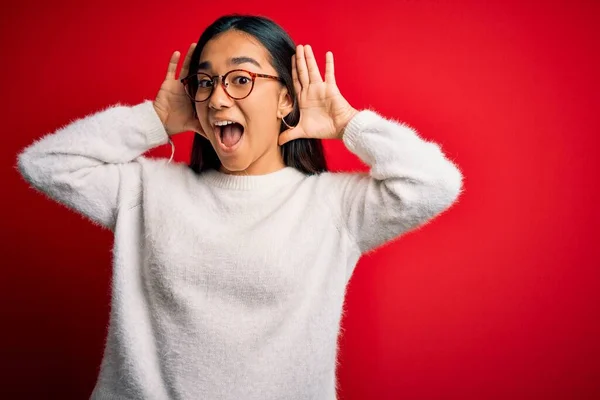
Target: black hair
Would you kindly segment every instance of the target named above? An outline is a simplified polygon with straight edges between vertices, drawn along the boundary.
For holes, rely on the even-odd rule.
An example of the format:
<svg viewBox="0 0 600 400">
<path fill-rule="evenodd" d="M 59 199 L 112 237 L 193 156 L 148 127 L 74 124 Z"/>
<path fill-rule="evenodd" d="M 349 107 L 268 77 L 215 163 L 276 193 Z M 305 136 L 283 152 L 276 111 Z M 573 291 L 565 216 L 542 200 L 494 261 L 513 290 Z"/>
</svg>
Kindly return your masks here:
<svg viewBox="0 0 600 400">
<path fill-rule="evenodd" d="M 197 70 L 201 53 L 208 41 L 220 34 L 230 30 L 237 30 L 250 35 L 260 42 L 267 50 L 270 55 L 272 65 L 283 82 L 292 98 L 297 99 L 292 78 L 292 57 L 295 53 L 296 47 L 292 39 L 284 29 L 273 21 L 265 17 L 233 14 L 220 17 L 204 30 L 199 39 L 190 61 L 189 72 Z M 327 170 L 322 143 L 320 139 L 306 138 L 300 138 L 288 142 L 281 146 L 281 151 L 284 163 L 288 166 L 293 167 L 307 174 L 316 174 Z M 196 132 L 193 142 L 189 167 L 197 173 L 210 169 L 220 169 L 221 163 L 210 141 Z M 298 123 L 300 115 L 297 103 L 295 100 L 293 111 L 284 118 L 289 125 L 294 126 Z M 288 129 L 282 122 L 280 132 Z M 192 105 L 195 113 L 195 105 L 192 100 Z"/>
</svg>

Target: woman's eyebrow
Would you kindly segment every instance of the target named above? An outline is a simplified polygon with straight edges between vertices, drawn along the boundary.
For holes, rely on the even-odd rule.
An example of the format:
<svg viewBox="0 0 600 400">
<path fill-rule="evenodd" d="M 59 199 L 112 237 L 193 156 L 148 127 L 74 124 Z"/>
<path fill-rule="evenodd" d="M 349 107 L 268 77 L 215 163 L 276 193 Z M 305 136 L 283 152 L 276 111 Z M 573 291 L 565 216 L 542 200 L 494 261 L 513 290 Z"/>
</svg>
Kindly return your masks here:
<svg viewBox="0 0 600 400">
<path fill-rule="evenodd" d="M 209 61 L 205 61 L 198 64 L 198 70 L 207 70 L 211 68 L 211 64 Z"/>
<path fill-rule="evenodd" d="M 242 57 L 234 57 L 229 59 L 228 61 L 228 65 L 239 65 L 245 63 L 250 63 L 260 68 L 261 68 L 261 66 L 259 62 L 254 59 L 250 57 L 244 56 L 240 56 Z M 198 64 L 198 70 L 207 70 L 211 69 L 211 65 L 210 61 L 205 61 Z"/>
<path fill-rule="evenodd" d="M 250 57 L 244 56 L 240 56 L 242 57 L 235 57 L 228 60 L 228 64 L 238 65 L 241 64 L 245 63 L 249 63 L 253 64 L 258 67 L 261 68 L 261 66 L 259 62 L 254 59 Z"/>
</svg>

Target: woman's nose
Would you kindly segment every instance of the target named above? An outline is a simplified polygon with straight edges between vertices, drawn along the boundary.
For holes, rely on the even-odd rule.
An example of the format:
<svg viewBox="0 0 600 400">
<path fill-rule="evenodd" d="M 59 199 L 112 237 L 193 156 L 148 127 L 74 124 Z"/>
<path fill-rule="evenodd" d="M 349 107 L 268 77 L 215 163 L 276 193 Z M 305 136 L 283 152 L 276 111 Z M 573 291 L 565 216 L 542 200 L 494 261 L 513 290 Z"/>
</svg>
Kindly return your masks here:
<svg viewBox="0 0 600 400">
<path fill-rule="evenodd" d="M 233 101 L 228 95 L 224 89 L 223 85 L 220 80 L 216 83 L 209 99 L 209 104 L 211 108 L 218 109 L 225 107 L 230 107 Z"/>
</svg>

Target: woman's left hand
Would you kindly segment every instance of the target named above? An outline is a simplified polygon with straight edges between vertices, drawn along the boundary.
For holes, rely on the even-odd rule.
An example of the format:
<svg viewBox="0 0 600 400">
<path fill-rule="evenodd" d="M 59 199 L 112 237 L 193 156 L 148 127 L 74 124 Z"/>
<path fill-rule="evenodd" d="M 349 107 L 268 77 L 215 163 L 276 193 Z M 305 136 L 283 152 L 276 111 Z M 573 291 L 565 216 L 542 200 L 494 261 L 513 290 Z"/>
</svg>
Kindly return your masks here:
<svg viewBox="0 0 600 400">
<path fill-rule="evenodd" d="M 299 122 L 296 127 L 282 132 L 279 137 L 279 144 L 282 145 L 289 141 L 300 138 L 337 139 L 341 139 L 344 129 L 349 121 L 358 111 L 351 106 L 341 94 L 335 82 L 333 54 L 327 51 L 326 55 L 325 82 L 322 78 L 312 50 L 310 45 L 297 45 L 296 53 L 292 58 L 292 73 L 300 114 Z"/>
</svg>

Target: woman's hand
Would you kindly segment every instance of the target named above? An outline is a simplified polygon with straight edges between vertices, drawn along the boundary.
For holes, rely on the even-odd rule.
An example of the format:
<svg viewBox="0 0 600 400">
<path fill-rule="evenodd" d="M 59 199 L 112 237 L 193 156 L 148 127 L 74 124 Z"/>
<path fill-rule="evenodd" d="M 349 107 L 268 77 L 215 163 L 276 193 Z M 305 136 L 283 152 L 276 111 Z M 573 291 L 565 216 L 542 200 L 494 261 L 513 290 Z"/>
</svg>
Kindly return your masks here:
<svg viewBox="0 0 600 400">
<path fill-rule="evenodd" d="M 340 93 L 335 81 L 333 54 L 327 51 L 326 55 L 325 82 L 322 78 L 311 47 L 298 45 L 295 54 L 292 58 L 292 74 L 300 113 L 300 117 L 298 125 L 281 133 L 279 137 L 279 144 L 282 145 L 287 142 L 298 138 L 341 139 L 344 129 L 349 121 L 358 111 L 351 106 Z"/>
<path fill-rule="evenodd" d="M 168 134 L 172 135 L 183 132 L 190 131 L 197 132 L 204 135 L 199 121 L 195 115 L 191 100 L 186 93 L 184 87 L 180 81 L 175 75 L 180 55 L 179 51 L 175 51 L 171 57 L 165 79 L 161 86 L 153 103 L 154 107 Z M 188 73 L 191 56 L 197 43 L 192 43 L 189 49 L 180 72 L 180 77 L 185 77 Z"/>
</svg>

